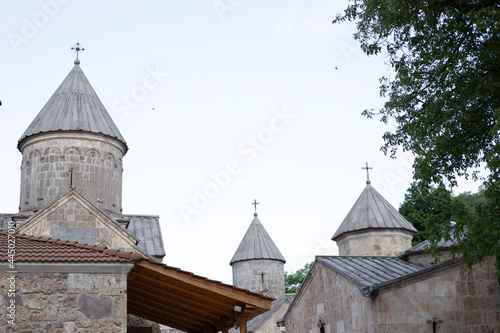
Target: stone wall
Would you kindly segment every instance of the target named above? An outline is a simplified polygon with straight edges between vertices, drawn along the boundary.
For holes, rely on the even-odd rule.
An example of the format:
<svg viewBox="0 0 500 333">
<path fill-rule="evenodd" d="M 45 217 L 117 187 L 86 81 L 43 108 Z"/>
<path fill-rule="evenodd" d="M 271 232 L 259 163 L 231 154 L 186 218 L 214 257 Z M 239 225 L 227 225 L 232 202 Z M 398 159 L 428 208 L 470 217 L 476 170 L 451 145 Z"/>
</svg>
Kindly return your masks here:
<svg viewBox="0 0 500 333">
<path fill-rule="evenodd" d="M 129 314 L 127 318 L 127 326 L 130 328 L 150 328 L 151 333 L 162 333 L 162 331 L 159 324 L 134 315 Z"/>
<path fill-rule="evenodd" d="M 448 249 L 444 249 L 439 252 L 435 258 L 432 254 L 420 253 L 414 253 L 406 255 L 406 260 L 412 263 L 420 264 L 430 266 L 436 265 L 444 262 L 448 260 L 452 259 L 451 251 Z"/>
<path fill-rule="evenodd" d="M 361 293 L 358 287 L 344 277 L 337 274 L 322 264 L 316 262 L 292 305 L 286 318 L 285 325 L 287 333 L 319 333 L 322 325 L 326 333 L 343 332 L 372 332 L 373 323 L 371 314 L 370 299 L 364 298 Z"/>
<path fill-rule="evenodd" d="M 284 266 L 283 262 L 275 260 L 245 260 L 247 261 L 236 262 L 232 264 L 233 278 L 233 284 L 237 287 L 249 290 L 258 293 L 267 290 L 270 296 L 279 299 L 285 295 Z"/>
<path fill-rule="evenodd" d="M 434 324 L 438 332 L 443 333 L 500 332 L 500 291 L 493 260 L 490 258 L 481 264 L 474 266 L 472 270 L 463 267 L 459 264 L 453 265 L 443 271 L 438 271 L 395 284 L 387 288 L 381 288 L 379 295 L 373 302 L 373 308 L 374 318 L 376 323 L 375 332 L 408 332 L 417 333 L 432 332 Z"/>
<path fill-rule="evenodd" d="M 70 197 L 61 199 L 64 201 L 57 204 L 35 217 L 25 225 L 19 227 L 19 232 L 37 236 L 45 236 L 57 239 L 75 241 L 82 243 L 135 252 L 134 245 L 136 241 L 125 231 L 118 226 L 76 194 L 69 194 Z"/>
<path fill-rule="evenodd" d="M 70 169 L 73 169 L 72 182 L 77 189 L 101 208 L 113 213 L 120 214 L 122 210 L 122 174 L 123 170 L 122 161 L 124 150 L 123 144 L 117 140 L 96 134 L 49 133 L 41 136 L 36 136 L 23 142 L 22 151 L 20 204 L 19 208 L 20 212 L 36 212 L 67 191 L 70 186 Z"/>
<path fill-rule="evenodd" d="M 16 273 L 16 317 L 14 326 L 8 324 L 7 310 L 5 306 L 0 307 L 0 332 L 49 332 L 53 333 L 66 332 L 91 333 L 97 332 L 110 333 L 127 332 L 127 298 L 126 294 L 127 274 L 123 273 Z M 3 304 L 11 299 L 7 297 L 8 288 L 7 281 L 7 273 L 0 273 L 0 291 L 3 297 Z"/>
<path fill-rule="evenodd" d="M 380 288 L 378 296 L 373 299 L 363 297 L 357 285 L 322 264 L 316 262 L 308 278 L 302 287 L 286 318 L 286 333 L 319 333 L 322 324 L 326 333 L 359 332 L 397 332 L 424 333 L 433 332 L 433 324 L 439 333 L 447 333 L 500 332 L 500 291 L 493 259 L 488 259 L 484 263 L 477 265 L 471 270 L 461 267 L 459 263 L 449 265 L 443 268 Z"/>
<path fill-rule="evenodd" d="M 262 324 L 255 332 L 256 333 L 277 333 L 281 331 L 279 327 L 277 325 L 277 321 L 283 318 L 290 304 L 291 303 L 285 302 L 277 309 L 276 309 L 274 313 L 269 317 L 267 321 Z"/>
<path fill-rule="evenodd" d="M 412 233 L 396 230 L 380 231 L 369 231 L 355 232 L 344 235 L 336 240 L 339 250 L 339 256 L 394 256 L 412 247 Z"/>
</svg>

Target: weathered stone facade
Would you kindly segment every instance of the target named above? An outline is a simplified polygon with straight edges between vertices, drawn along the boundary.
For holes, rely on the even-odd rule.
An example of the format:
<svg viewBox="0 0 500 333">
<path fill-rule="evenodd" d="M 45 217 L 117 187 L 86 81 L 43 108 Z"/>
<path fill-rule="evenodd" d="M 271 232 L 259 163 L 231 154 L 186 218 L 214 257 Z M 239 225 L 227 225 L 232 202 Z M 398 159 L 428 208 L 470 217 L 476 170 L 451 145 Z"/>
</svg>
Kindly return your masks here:
<svg viewBox="0 0 500 333">
<path fill-rule="evenodd" d="M 67 191 L 72 177 L 72 184 L 85 196 L 101 208 L 116 214 L 120 214 L 122 210 L 122 176 L 123 170 L 122 159 L 125 152 L 125 145 L 117 139 L 94 133 L 45 133 L 23 140 L 19 147 L 23 155 L 21 170 L 20 212 L 36 212 Z"/>
<path fill-rule="evenodd" d="M 136 240 L 120 227 L 92 205 L 77 193 L 73 191 L 56 202 L 54 204 L 19 227 L 19 232 L 39 236 L 44 236 L 54 238 L 81 242 L 79 243 L 93 244 L 110 248 L 122 249 L 127 251 L 136 252 L 135 244 Z"/>
<path fill-rule="evenodd" d="M 371 231 L 363 230 L 363 231 L 347 233 L 336 239 L 340 256 L 394 256 L 406 250 L 412 246 L 412 233 L 402 230 L 392 230 L 377 230 Z"/>
<path fill-rule="evenodd" d="M 285 322 L 287 333 L 319 333 L 322 325 L 325 333 L 358 332 L 408 332 L 412 333 L 437 332 L 500 332 L 500 313 L 498 307 L 500 300 L 500 292 L 493 260 L 489 259 L 480 265 L 476 265 L 471 271 L 462 267 L 458 262 L 439 269 L 381 287 L 376 298 L 363 297 L 359 287 L 351 281 L 320 263 L 316 263 L 287 314 Z"/>
<path fill-rule="evenodd" d="M 127 273 L 54 273 L 32 272 L 30 273 L 16 273 L 16 280 L 17 289 L 15 314 L 16 316 L 15 325 L 8 325 L 8 311 L 6 306 L 0 307 L 0 332 L 49 332 L 53 333 L 66 332 L 91 333 L 95 332 L 110 333 L 119 333 L 127 331 Z M 3 296 L 3 302 L 7 301 L 7 273 L 0 273 L 0 290 Z"/>
<path fill-rule="evenodd" d="M 162 331 L 159 324 L 139 317 L 129 314 L 127 317 L 127 325 L 130 331 L 131 329 L 129 328 L 151 328 L 151 333 L 162 333 Z M 180 333 L 181 332 L 176 330 L 176 331 Z M 168 332 L 171 333 L 175 333 L 173 332 Z"/>
<path fill-rule="evenodd" d="M 266 290 L 270 296 L 279 299 L 285 295 L 284 266 L 283 262 L 276 260 L 246 260 L 244 261 L 232 263 L 233 278 L 233 284 L 238 287 L 259 293 Z"/>
<path fill-rule="evenodd" d="M 329 268 L 320 264 L 313 266 L 308 278 L 301 287 L 300 292 L 291 306 L 285 322 L 286 332 L 298 332 L 302 333 L 307 332 L 311 333 L 320 332 L 320 327 L 323 326 L 326 333 L 341 332 L 369 332 L 368 327 L 372 324 L 366 315 L 369 310 L 367 299 L 364 299 L 358 288 L 341 275 L 333 274 Z M 343 318 L 350 318 L 349 323 Z"/>
<path fill-rule="evenodd" d="M 291 303 L 285 302 L 281 304 L 281 305 L 257 330 L 253 331 L 255 333 L 276 333 L 281 332 L 281 328 L 276 325 L 277 321 L 283 318 L 290 304 Z"/>
</svg>

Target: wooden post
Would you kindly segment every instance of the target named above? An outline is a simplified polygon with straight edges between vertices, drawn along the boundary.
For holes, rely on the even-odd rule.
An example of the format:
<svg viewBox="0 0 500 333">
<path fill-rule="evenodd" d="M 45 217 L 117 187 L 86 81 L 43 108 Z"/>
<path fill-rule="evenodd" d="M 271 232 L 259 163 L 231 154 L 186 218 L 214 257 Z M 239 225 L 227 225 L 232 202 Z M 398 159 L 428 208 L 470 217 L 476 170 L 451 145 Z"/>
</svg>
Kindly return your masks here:
<svg viewBox="0 0 500 333">
<path fill-rule="evenodd" d="M 222 333 L 228 333 L 229 331 L 230 330 L 226 327 L 225 326 L 222 330 Z"/>
<path fill-rule="evenodd" d="M 247 323 L 246 319 L 243 319 L 242 317 L 240 324 L 240 333 L 247 333 Z"/>
</svg>

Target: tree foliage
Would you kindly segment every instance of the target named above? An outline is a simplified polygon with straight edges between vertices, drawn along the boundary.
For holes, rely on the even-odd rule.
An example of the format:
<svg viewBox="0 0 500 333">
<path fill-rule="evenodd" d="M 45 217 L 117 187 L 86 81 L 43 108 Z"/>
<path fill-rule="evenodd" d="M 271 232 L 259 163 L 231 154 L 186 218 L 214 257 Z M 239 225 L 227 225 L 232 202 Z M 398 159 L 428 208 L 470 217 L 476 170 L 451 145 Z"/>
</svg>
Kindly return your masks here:
<svg viewBox="0 0 500 333">
<path fill-rule="evenodd" d="M 381 77 L 380 96 L 387 98 L 381 110 L 365 110 L 364 115 L 368 117 L 380 116 L 382 122 L 395 124 L 395 129 L 385 133 L 383 151 L 393 157 L 399 149 L 412 152 L 415 156 L 413 168 L 415 180 L 428 184 L 448 181 L 452 187 L 457 185 L 457 176 L 479 178 L 478 170 L 486 167 L 488 175 L 484 182 L 486 203 L 475 208 L 476 215 L 458 222 L 454 229 L 446 228 L 444 235 L 449 238 L 454 235 L 460 239 L 458 250 L 463 255 L 468 266 L 480 261 L 487 255 L 497 256 L 497 267 L 500 268 L 500 24 L 500 3 L 496 0 L 352 0 L 345 12 L 336 16 L 334 22 L 355 21 L 358 29 L 353 37 L 360 42 L 362 50 L 369 55 L 385 53 L 393 72 L 392 77 Z M 442 237 L 438 231 L 430 237 L 434 242 Z"/>
<path fill-rule="evenodd" d="M 431 234 L 431 230 L 437 229 L 441 230 L 445 228 L 445 224 L 449 224 L 469 217 L 469 209 L 460 197 L 454 197 L 451 191 L 447 190 L 444 184 L 434 185 L 429 185 L 419 182 L 414 182 L 407 191 L 404 202 L 400 206 L 399 211 L 405 218 L 413 224 L 418 231 L 413 237 L 413 246 L 429 238 Z"/>
<path fill-rule="evenodd" d="M 464 192 L 458 195 L 457 198 L 461 200 L 467 207 L 470 210 L 471 214 L 477 215 L 476 211 L 476 207 L 488 205 L 490 202 L 485 196 L 485 192 L 486 190 L 484 186 L 481 186 L 476 194 L 469 191 L 468 192 Z"/>
<path fill-rule="evenodd" d="M 299 269 L 295 272 L 289 273 L 285 271 L 284 275 L 285 277 L 285 292 L 288 293 L 296 293 L 307 275 L 313 263 L 314 262 L 312 262 L 305 264 L 303 268 Z"/>
</svg>

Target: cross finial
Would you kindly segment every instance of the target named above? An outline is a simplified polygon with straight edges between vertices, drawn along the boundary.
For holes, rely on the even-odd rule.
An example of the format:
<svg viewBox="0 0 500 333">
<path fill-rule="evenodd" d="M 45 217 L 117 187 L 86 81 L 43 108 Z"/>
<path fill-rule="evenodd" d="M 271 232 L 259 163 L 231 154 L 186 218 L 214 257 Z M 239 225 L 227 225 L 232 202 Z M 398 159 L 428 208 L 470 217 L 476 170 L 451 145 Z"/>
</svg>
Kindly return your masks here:
<svg viewBox="0 0 500 333">
<path fill-rule="evenodd" d="M 77 57 L 75 61 L 75 65 L 76 64 L 78 60 L 78 64 L 79 63 L 79 59 L 78 58 L 79 52 L 83 52 L 85 50 L 81 45 L 81 44 L 77 42 L 72 48 L 71 46 L 71 50 L 77 54 Z"/>
<path fill-rule="evenodd" d="M 369 170 L 372 169 L 373 169 L 373 167 L 369 167 L 368 164 L 368 162 L 366 162 L 366 166 L 364 167 L 362 167 L 362 169 L 366 169 L 367 177 L 367 184 L 370 184 L 371 183 L 369 177 Z"/>
<path fill-rule="evenodd" d="M 257 212 L 257 205 L 260 203 L 257 203 L 256 199 L 253 200 L 255 201 L 251 204 L 255 206 L 255 215 Z"/>
</svg>

